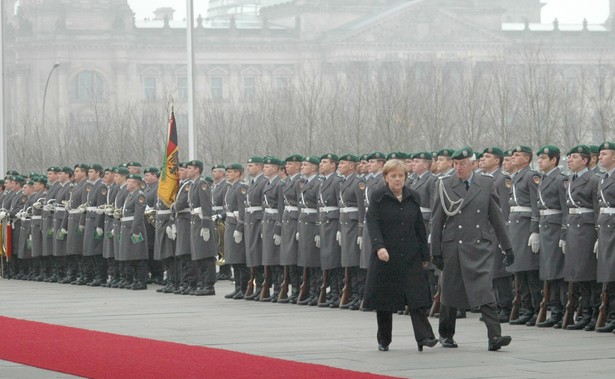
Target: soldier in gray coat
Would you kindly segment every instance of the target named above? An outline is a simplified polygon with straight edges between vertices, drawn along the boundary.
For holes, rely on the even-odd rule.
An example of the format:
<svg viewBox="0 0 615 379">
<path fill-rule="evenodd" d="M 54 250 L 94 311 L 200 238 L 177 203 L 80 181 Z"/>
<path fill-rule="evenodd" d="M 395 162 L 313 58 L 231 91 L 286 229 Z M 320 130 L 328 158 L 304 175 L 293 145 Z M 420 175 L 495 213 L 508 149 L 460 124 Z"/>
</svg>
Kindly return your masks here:
<svg viewBox="0 0 615 379">
<path fill-rule="evenodd" d="M 244 300 L 258 300 L 260 296 L 261 288 L 264 278 L 264 269 L 262 266 L 262 250 L 263 246 L 262 242 L 263 198 L 263 192 L 268 180 L 263 174 L 263 159 L 260 157 L 252 157 L 248 159 L 246 168 L 249 178 L 249 184 L 246 196 L 245 203 L 244 239 L 246 246 L 246 261 L 247 267 L 251 269 L 251 276 L 255 280 L 254 293 L 245 295 Z"/>
<path fill-rule="evenodd" d="M 191 258 L 190 229 L 191 218 L 188 195 L 192 185 L 192 181 L 187 176 L 186 162 L 180 162 L 179 167 L 180 187 L 174 204 L 172 208 L 175 220 L 175 224 L 170 226 L 170 237 L 176 239 L 175 252 L 177 263 L 180 266 L 181 276 L 180 286 L 172 293 L 176 294 L 187 295 L 196 289 L 196 273 Z"/>
<path fill-rule="evenodd" d="M 539 169 L 543 174 L 538 190 L 538 204 L 540 208 L 540 279 L 545 282 L 544 288 L 548 288 L 549 298 L 545 299 L 551 310 L 551 315 L 549 319 L 537 323 L 537 327 L 552 327 L 561 322 L 566 298 L 566 287 L 564 281 L 564 252 L 562 248 L 566 235 L 565 221 L 567 217 L 566 192 L 568 178 L 559 170 L 560 151 L 556 146 L 544 145 L 537 152 Z"/>
<path fill-rule="evenodd" d="M 499 243 L 507 255 L 506 266 L 515 261 L 506 231 L 506 225 L 500 210 L 497 194 L 493 188 L 493 177 L 476 174 L 472 170 L 473 151 L 469 148 L 464 148 L 453 153 L 455 175 L 442 177 L 438 181 L 432 221 L 431 236 L 431 252 L 434 265 L 442 270 L 442 283 L 439 333 L 441 342 L 444 347 L 454 348 L 458 346 L 454 340 L 456 308 L 480 307 L 481 312 L 488 331 L 488 350 L 493 351 L 509 344 L 512 339 L 508 336 L 501 336 L 501 328 L 497 313 L 491 273 L 494 259 L 492 244 Z M 494 232 L 498 240 L 493 239 Z"/>
<path fill-rule="evenodd" d="M 41 274 L 43 281 L 49 282 L 53 275 L 53 239 L 54 235 L 53 228 L 53 214 L 56 195 L 61 187 L 59 179 L 59 175 L 61 168 L 53 166 L 47 169 L 47 181 L 49 189 L 47 190 L 41 216 L 42 216 L 41 224 L 42 242 L 42 261 Z"/>
<path fill-rule="evenodd" d="M 61 188 L 57 191 L 53 218 L 53 231 L 54 235 L 53 240 L 54 273 L 49 282 L 63 282 L 70 283 L 73 279 L 69 277 L 66 258 L 66 238 L 67 232 L 63 225 L 64 218 L 67 211 L 66 206 L 68 203 L 73 185 L 71 180 L 73 173 L 73 169 L 69 167 L 63 167 L 58 179 L 61 183 Z"/>
<path fill-rule="evenodd" d="M 70 284 L 84 285 L 88 282 L 83 269 L 83 238 L 85 227 L 85 221 L 81 216 L 86 211 L 87 193 L 87 173 L 89 169 L 88 165 L 82 163 L 74 166 L 74 185 L 70 196 L 68 212 L 65 213 L 65 217 L 63 222 L 63 226 L 67 232 L 67 261 L 69 277 L 74 279 Z"/>
<path fill-rule="evenodd" d="M 35 193 L 36 193 L 35 200 L 32 206 L 31 227 L 31 242 L 32 264 L 30 280 L 43 281 L 44 277 L 44 264 L 42 252 L 42 241 L 43 237 L 42 226 L 42 214 L 46 196 L 46 187 L 47 181 L 46 177 L 39 176 L 32 179 Z"/>
<path fill-rule="evenodd" d="M 108 189 L 101 179 L 103 169 L 100 164 L 93 164 L 88 171 L 88 177 L 89 181 L 86 185 L 86 212 L 83 216 L 85 226 L 84 235 L 83 256 L 84 276 L 89 286 L 100 286 L 107 281 L 107 263 L 102 255 L 102 251 L 104 236 L 104 209 L 107 199 L 107 193 Z"/>
<path fill-rule="evenodd" d="M 104 224 L 103 229 L 104 235 L 103 239 L 102 256 L 106 261 L 107 273 L 110 279 L 107 283 L 106 279 L 101 285 L 110 288 L 116 278 L 119 282 L 119 275 L 117 275 L 114 269 L 114 241 L 113 228 L 114 218 L 113 216 L 115 199 L 119 190 L 119 186 L 115 179 L 117 167 L 105 169 L 105 173 L 104 182 L 107 187 L 106 201 L 104 208 Z"/>
<path fill-rule="evenodd" d="M 224 248 L 225 221 L 224 200 L 228 186 L 228 184 L 225 179 L 226 173 L 226 167 L 223 165 L 216 165 L 212 167 L 211 174 L 213 179 L 212 190 L 212 209 L 216 233 L 216 243 L 218 254 L 217 264 L 219 265 L 219 270 L 217 274 L 217 280 L 232 280 L 231 264 L 226 264 Z"/>
<path fill-rule="evenodd" d="M 143 179 L 145 183 L 145 189 L 143 190 L 146 197 L 146 226 L 148 238 L 148 255 L 149 253 L 148 265 L 150 272 L 150 277 L 149 281 L 153 283 L 163 285 L 164 284 L 164 271 L 160 261 L 155 259 L 154 255 L 156 215 L 156 209 L 160 170 L 155 167 L 149 167 L 144 169 Z"/>
<path fill-rule="evenodd" d="M 319 188 L 318 199 L 318 206 L 320 226 L 319 233 L 315 238 L 318 247 L 320 247 L 320 254 L 321 268 L 323 271 L 323 287 L 325 288 L 329 285 L 330 291 L 327 295 L 327 301 L 318 304 L 319 307 L 327 307 L 339 305 L 339 300 L 343 283 L 344 272 L 341 268 L 341 249 L 338 241 L 339 221 L 339 200 L 340 186 L 342 179 L 336 172 L 339 159 L 337 155 L 328 153 L 322 156 L 320 164 L 320 174 L 325 177 Z"/>
<path fill-rule="evenodd" d="M 20 261 L 19 268 L 19 278 L 25 280 L 30 280 L 34 273 L 33 269 L 32 250 L 32 217 L 32 207 L 41 195 L 35 191 L 33 181 L 29 179 L 24 182 L 23 191 L 23 196 L 27 197 L 26 203 L 22 206 L 21 211 L 17 213 L 17 218 L 21 220 L 18 244 L 17 254 L 16 254 Z"/>
<path fill-rule="evenodd" d="M 124 167 L 118 167 L 114 176 L 115 183 L 119 186 L 114 200 L 113 217 L 114 218 L 111 231 L 113 239 L 113 260 L 108 262 L 108 266 L 112 267 L 110 271 L 112 279 L 110 285 L 111 288 L 125 288 L 133 284 L 128 282 L 125 274 L 124 261 L 119 259 L 120 253 L 121 221 L 123 205 L 128 195 L 127 182 L 127 178 L 129 174 L 128 169 Z"/>
<path fill-rule="evenodd" d="M 540 303 L 542 299 L 541 291 L 542 287 L 539 277 L 539 270 L 540 258 L 538 254 L 540 249 L 538 194 L 538 185 L 540 181 L 540 175 L 529 168 L 532 158 L 532 149 L 526 146 L 517 146 L 513 151 L 512 161 L 516 171 L 512 178 L 509 223 L 509 234 L 515 253 L 515 263 L 509 267 L 509 271 L 515 274 L 515 280 L 519 281 L 521 308 L 518 319 L 510 320 L 510 325 L 523 325 L 534 326 L 536 321 Z"/>
<path fill-rule="evenodd" d="M 126 189 L 128 193 L 124 202 L 122 209 L 120 240 L 120 249 L 118 259 L 124 262 L 124 267 L 126 278 L 126 282 L 131 284 L 123 288 L 135 290 L 143 290 L 147 289 L 148 274 L 148 252 L 147 239 L 144 214 L 146 205 L 146 201 L 144 193 L 141 189 L 142 177 L 136 174 L 129 174 L 127 177 Z"/>
<path fill-rule="evenodd" d="M 582 318 L 572 325 L 567 325 L 567 329 L 594 331 L 599 307 L 600 286 L 596 283 L 597 265 L 593 249 L 597 238 L 596 223 L 599 212 L 598 187 L 601 179 L 587 167 L 590 159 L 590 148 L 585 145 L 580 145 L 571 149 L 568 154 L 568 166 L 571 172 L 567 193 L 568 216 L 566 220 L 567 230 L 564 248 L 566 253 L 564 269 L 564 280 L 576 284 L 580 294 L 579 305 L 582 309 Z"/>
</svg>

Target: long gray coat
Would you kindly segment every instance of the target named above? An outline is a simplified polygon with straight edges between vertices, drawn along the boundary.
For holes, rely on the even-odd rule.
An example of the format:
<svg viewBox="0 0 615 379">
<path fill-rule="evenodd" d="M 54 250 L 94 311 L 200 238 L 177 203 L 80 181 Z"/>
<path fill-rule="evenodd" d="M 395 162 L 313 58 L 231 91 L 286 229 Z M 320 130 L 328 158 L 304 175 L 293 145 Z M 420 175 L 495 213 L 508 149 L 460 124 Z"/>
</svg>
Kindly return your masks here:
<svg viewBox="0 0 615 379">
<path fill-rule="evenodd" d="M 340 244 L 341 246 L 341 263 L 342 267 L 357 267 L 360 263 L 360 248 L 357 242 L 358 236 L 362 236 L 363 232 L 365 216 L 365 191 L 366 185 L 365 181 L 353 173 L 342 182 L 340 186 L 340 207 L 356 207 L 359 211 L 345 212 L 340 212 L 339 226 L 341 234 Z"/>
<path fill-rule="evenodd" d="M 511 244 L 506 232 L 506 225 L 499 206 L 498 197 L 493 185 L 493 177 L 474 174 L 470 188 L 466 192 L 464 183 L 455 175 L 441 178 L 438 186 L 442 185 L 452 202 L 464 198 L 458 214 L 451 216 L 445 214 L 439 192 L 437 190 L 433 213 L 431 233 L 431 256 L 442 256 L 443 262 L 441 303 L 448 306 L 463 308 L 475 307 L 495 302 L 495 294 L 492 286 L 493 244 L 499 244 L 505 250 L 511 249 Z M 445 199 L 445 207 L 450 208 L 449 201 Z M 493 238 L 494 233 L 497 239 Z"/>
<path fill-rule="evenodd" d="M 158 181 L 152 184 L 146 185 L 144 192 L 146 199 L 146 205 L 152 209 L 156 207 L 157 199 L 158 187 L 159 183 Z M 155 229 L 154 225 L 150 224 L 146 218 L 146 227 L 148 235 L 148 249 L 153 251 L 154 247 L 155 239 Z"/>
<path fill-rule="evenodd" d="M 110 258 L 114 258 L 114 238 L 112 233 L 114 221 L 113 215 L 109 215 L 105 214 L 104 219 L 104 230 L 103 247 L 102 252 L 103 258 L 109 259 Z M 107 187 L 107 195 L 106 204 L 115 204 L 115 199 L 118 193 L 119 186 L 115 183 Z"/>
<path fill-rule="evenodd" d="M 567 218 L 566 191 L 568 178 L 562 174 L 558 167 L 554 171 L 543 177 L 539 186 L 539 196 L 538 205 L 542 211 L 549 210 L 562 211 L 558 214 L 548 215 L 542 215 L 540 218 L 540 280 L 550 280 L 563 279 L 564 275 L 564 267 L 565 257 L 559 245 L 561 240 L 566 240 L 566 232 L 564 220 Z"/>
<path fill-rule="evenodd" d="M 190 235 L 191 256 L 192 260 L 198 260 L 206 258 L 217 257 L 217 247 L 215 237 L 215 231 L 214 224 L 212 220 L 212 203 L 211 188 L 208 183 L 199 177 L 192 184 L 189 193 L 189 204 L 192 211 L 200 207 L 202 214 L 191 214 Z M 203 228 L 209 230 L 210 238 L 205 242 L 201 234 Z"/>
<path fill-rule="evenodd" d="M 294 178 L 290 179 L 288 183 L 284 186 L 283 195 L 285 208 L 282 217 L 282 222 L 281 233 L 282 240 L 280 248 L 280 265 L 296 265 L 298 261 L 298 242 L 295 235 L 298 231 L 298 226 L 299 210 L 291 210 L 286 207 L 299 207 L 299 196 L 301 189 L 300 185 L 302 182 L 301 174 L 297 174 Z"/>
<path fill-rule="evenodd" d="M 67 213 L 63 204 L 64 201 L 68 201 L 70 198 L 71 191 L 73 184 L 70 182 L 66 182 L 61 186 L 56 195 L 56 206 L 53 215 L 53 230 L 54 234 L 53 243 L 53 256 L 66 256 L 67 254 L 66 246 L 67 242 L 66 236 L 61 234 L 60 232 L 63 226 L 64 220 Z"/>
<path fill-rule="evenodd" d="M 162 260 L 174 256 L 175 245 L 174 241 L 169 238 L 166 232 L 166 228 L 172 224 L 171 213 L 166 213 L 170 209 L 162 201 L 158 200 L 156 208 L 157 210 L 155 221 L 155 231 L 154 254 L 154 260 Z"/>
<path fill-rule="evenodd" d="M 123 210 L 123 217 L 128 217 L 133 216 L 134 220 L 125 221 L 121 221 L 120 249 L 120 253 L 117 259 L 121 261 L 142 260 L 148 259 L 147 232 L 146 233 L 144 213 L 146 205 L 146 201 L 144 193 L 140 189 L 128 194 L 124 203 Z M 131 235 L 141 235 L 142 240 L 138 242 L 132 240 Z"/>
<path fill-rule="evenodd" d="M 373 175 L 368 178 L 367 183 L 366 189 L 364 195 L 365 211 L 367 215 L 369 208 L 371 194 L 381 188 L 385 185 L 384 179 L 381 173 L 377 173 L 376 175 Z M 369 258 L 371 254 L 371 244 L 367 241 L 370 241 L 369 232 L 367 229 L 369 227 L 365 221 L 363 229 L 363 245 L 361 250 L 360 265 L 360 269 L 367 269 L 369 266 Z"/>
<path fill-rule="evenodd" d="M 97 211 L 88 211 L 84 214 L 85 226 L 84 241 L 83 256 L 89 256 L 102 255 L 103 242 L 104 236 L 104 228 L 102 237 L 96 234 L 96 228 L 103 228 L 104 224 L 105 214 L 103 213 L 99 214 Z M 100 179 L 94 183 L 90 183 L 86 184 L 87 200 L 88 207 L 97 207 L 106 204 L 108 187 Z"/>
<path fill-rule="evenodd" d="M 33 216 L 31 222 L 31 253 L 33 258 L 40 257 L 43 255 L 43 251 L 42 246 L 43 242 L 42 221 L 42 217 L 43 209 L 34 207 L 33 206 L 32 211 Z M 34 203 L 38 202 L 39 199 L 43 199 L 38 204 L 46 204 L 45 197 L 46 199 L 46 192 L 42 191 L 34 195 Z"/>
<path fill-rule="evenodd" d="M 262 208 L 263 190 L 269 179 L 260 174 L 253 183 L 249 185 L 246 196 L 245 205 L 246 209 L 244 223 L 244 239 L 246 247 L 246 263 L 248 267 L 256 267 L 262 265 L 262 225 L 263 213 Z M 261 207 L 261 211 L 247 212 L 248 207 Z"/>
<path fill-rule="evenodd" d="M 189 255 L 191 254 L 190 236 L 190 226 L 191 218 L 188 200 L 188 194 L 192 185 L 192 181 L 186 180 L 181 185 L 177 195 L 175 204 L 174 205 L 176 229 L 177 230 L 175 252 L 176 256 Z"/>
<path fill-rule="evenodd" d="M 597 281 L 602 283 L 615 281 L 615 214 L 601 213 L 598 217 L 598 236 Z M 599 188 L 600 208 L 611 208 L 615 207 L 615 179 L 612 175 L 605 179 L 601 179 Z"/>
<path fill-rule="evenodd" d="M 236 231 L 244 234 L 245 204 L 245 199 L 247 191 L 246 185 L 238 180 L 236 182 L 228 186 L 224 202 L 225 212 L 226 216 L 225 221 L 224 241 L 225 253 L 225 260 L 226 264 L 246 264 L 246 259 L 245 244 L 242 238 L 239 244 L 235 242 L 234 233 Z"/>
<path fill-rule="evenodd" d="M 339 228 L 339 210 L 333 210 L 325 212 L 321 211 L 322 207 L 338 207 L 339 192 L 342 179 L 335 172 L 323 181 L 319 188 L 318 198 L 320 227 L 319 231 L 320 239 L 320 253 L 321 269 L 326 270 L 341 267 L 341 249 L 339 244 L 336 240 L 336 235 Z"/>
<path fill-rule="evenodd" d="M 528 245 L 528 241 L 531 233 L 539 233 L 539 215 L 537 190 L 540 179 L 540 175 L 526 167 L 513 175 L 510 202 L 511 207 L 516 206 L 531 207 L 531 212 L 511 212 L 509 216 L 509 235 L 512 242 L 515 255 L 514 263 L 507 270 L 514 273 L 523 271 L 538 270 L 540 259 L 538 254 L 533 253 Z"/>
<path fill-rule="evenodd" d="M 298 248 L 297 265 L 301 267 L 321 267 L 320 258 L 320 249 L 315 245 L 314 236 L 320 233 L 320 229 L 317 224 L 319 216 L 317 212 L 318 202 L 317 198 L 320 184 L 322 183 L 320 177 L 316 176 L 310 180 L 304 179 L 300 182 L 300 192 L 299 196 L 300 206 L 300 211 L 298 219 L 298 229 L 299 235 Z M 312 213 L 305 213 L 304 209 L 312 211 Z"/>
<path fill-rule="evenodd" d="M 53 256 L 53 242 L 54 238 L 53 225 L 53 213 L 55 212 L 43 210 L 42 215 L 41 229 L 42 235 L 42 256 Z M 45 196 L 45 205 L 47 205 L 50 200 L 55 200 L 57 194 L 62 187 L 61 182 L 56 182 L 51 185 Z"/>
<path fill-rule="evenodd" d="M 32 224 L 33 220 L 30 218 L 21 221 L 19 236 L 17 256 L 21 259 L 28 259 L 33 257 L 32 252 L 32 244 L 33 240 L 32 231 Z M 32 193 L 28 198 L 22 209 L 24 211 L 33 206 L 33 204 L 44 194 L 40 193 Z M 40 234 L 38 240 L 38 246 L 40 250 Z M 39 232 L 40 230 L 40 219 L 39 221 Z M 36 255 L 40 257 L 40 253 Z"/>
<path fill-rule="evenodd" d="M 511 180 L 509 175 L 502 172 L 500 168 L 492 174 L 494 179 L 494 186 L 499 198 L 500 209 L 505 220 L 508 220 L 510 211 L 510 206 L 509 202 L 510 194 Z M 504 256 L 502 250 L 499 246 L 499 244 L 494 244 L 494 265 L 492 273 L 494 279 L 507 277 L 511 277 L 511 273 L 507 271 L 503 263 Z M 495 234 L 493 238 L 497 238 Z"/>
<path fill-rule="evenodd" d="M 417 174 L 411 183 L 410 188 L 415 191 L 416 191 L 419 196 L 421 204 L 420 205 L 422 215 L 427 235 L 429 234 L 431 229 L 431 211 L 426 211 L 433 208 L 433 202 L 435 198 L 435 186 L 438 178 L 431 172 L 427 170 L 420 178 Z M 427 267 L 427 269 L 436 270 L 439 276 L 439 270 L 430 262 Z"/>
<path fill-rule="evenodd" d="M 84 232 L 82 229 L 86 228 L 83 221 L 82 223 L 82 213 L 79 214 L 78 207 L 87 201 L 87 193 L 86 189 L 87 181 L 83 180 L 82 182 L 75 184 L 72 190 L 69 202 L 70 206 L 70 210 L 66 212 L 64 225 L 68 233 L 67 238 L 67 255 L 83 255 L 83 240 Z"/>
<path fill-rule="evenodd" d="M 120 253 L 121 223 L 120 218 L 114 218 L 113 223 L 113 233 L 114 237 L 113 242 L 113 258 L 119 259 Z M 123 208 L 125 202 L 129 194 L 125 183 L 122 186 L 118 188 L 114 203 L 115 208 Z"/>
<path fill-rule="evenodd" d="M 566 253 L 564 271 L 564 280 L 573 282 L 596 280 L 597 264 L 593 249 L 597 236 L 595 225 L 599 212 L 598 189 L 600 178 L 592 171 L 588 171 L 574 180 L 570 179 L 568 183 L 567 202 L 569 213 L 567 218 L 566 247 Z M 594 213 L 572 214 L 572 208 L 588 208 L 593 209 Z"/>
<path fill-rule="evenodd" d="M 263 242 L 262 251 L 262 264 L 267 266 L 274 265 L 280 265 L 280 246 L 274 245 L 274 235 L 281 236 L 282 220 L 284 209 L 283 193 L 284 185 L 279 177 L 275 177 L 273 180 L 267 183 L 263 190 L 263 206 L 265 210 L 263 215 L 262 228 Z M 275 212 L 277 209 L 277 213 L 271 213 L 271 211 Z M 268 208 L 270 211 L 266 211 Z"/>
</svg>

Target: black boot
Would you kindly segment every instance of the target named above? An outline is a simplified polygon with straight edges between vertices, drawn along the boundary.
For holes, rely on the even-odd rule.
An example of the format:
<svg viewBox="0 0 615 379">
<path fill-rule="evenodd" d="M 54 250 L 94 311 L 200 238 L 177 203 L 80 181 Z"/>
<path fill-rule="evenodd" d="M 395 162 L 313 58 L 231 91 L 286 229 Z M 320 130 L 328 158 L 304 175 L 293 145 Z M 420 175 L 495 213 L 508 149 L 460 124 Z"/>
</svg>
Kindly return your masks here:
<svg viewBox="0 0 615 379">
<path fill-rule="evenodd" d="M 576 322 L 572 325 L 568 325 L 566 329 L 569 330 L 579 330 L 583 329 L 590 324 L 590 323 L 592 319 L 592 309 L 590 308 L 585 308 L 584 310 L 583 308 L 581 319 Z"/>
</svg>

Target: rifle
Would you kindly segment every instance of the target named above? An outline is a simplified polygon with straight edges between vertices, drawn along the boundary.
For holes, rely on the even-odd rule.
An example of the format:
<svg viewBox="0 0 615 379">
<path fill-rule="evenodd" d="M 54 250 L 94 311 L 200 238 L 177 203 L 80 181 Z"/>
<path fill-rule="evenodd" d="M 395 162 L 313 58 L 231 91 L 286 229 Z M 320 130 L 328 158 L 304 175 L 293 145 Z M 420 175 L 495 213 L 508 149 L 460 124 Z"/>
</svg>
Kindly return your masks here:
<svg viewBox="0 0 615 379">
<path fill-rule="evenodd" d="M 324 269 L 323 274 L 323 281 L 322 285 L 320 289 L 320 292 L 318 300 L 318 304 L 326 303 L 327 299 L 326 298 L 326 294 L 327 296 L 326 290 L 329 285 L 329 271 Z"/>
<path fill-rule="evenodd" d="M 278 297 L 278 301 L 287 299 L 288 297 L 288 292 L 290 281 L 290 279 L 289 266 L 284 266 L 284 270 L 283 279 Z"/>
<path fill-rule="evenodd" d="M 255 267 L 254 269 L 253 266 L 250 270 L 250 276 L 248 282 L 248 286 L 246 290 L 245 297 L 247 297 L 253 295 L 254 291 Z"/>
<path fill-rule="evenodd" d="M 271 274 L 270 273 L 270 266 L 264 266 L 264 278 L 262 284 L 261 293 L 260 291 L 259 301 L 261 301 L 266 298 L 270 298 L 270 285 L 269 278 Z"/>
<path fill-rule="evenodd" d="M 566 329 L 569 324 L 574 323 L 574 317 L 573 317 L 575 309 L 574 305 L 575 301 L 576 290 L 575 286 L 575 282 L 570 282 L 569 284 L 567 298 L 568 296 L 567 302 L 565 307 L 565 311 L 564 316 L 562 322 L 562 329 Z"/>
<path fill-rule="evenodd" d="M 545 321 L 546 319 L 547 310 L 548 304 L 550 300 L 550 292 L 551 286 L 549 281 L 545 280 L 544 282 L 543 289 L 543 297 L 540 304 L 540 307 L 536 323 L 540 323 Z"/>
<path fill-rule="evenodd" d="M 601 296 L 601 304 L 599 308 L 599 312 L 598 317 L 596 323 L 596 328 L 604 327 L 606 322 L 609 299 L 608 288 L 608 283 L 603 283 L 602 291 Z"/>
<path fill-rule="evenodd" d="M 303 272 L 302 278 L 302 282 L 297 300 L 297 302 L 305 300 L 309 295 L 309 269 L 306 267 L 304 267 Z"/>
<path fill-rule="evenodd" d="M 518 273 L 515 273 L 514 278 L 514 289 L 515 295 L 512 302 L 512 308 L 510 316 L 510 320 L 515 320 L 519 318 L 519 310 L 521 302 L 520 287 L 520 278 Z"/>
<path fill-rule="evenodd" d="M 350 268 L 345 268 L 344 286 L 343 287 L 340 299 L 340 306 L 343 305 L 347 304 L 349 302 L 350 294 Z"/>
<path fill-rule="evenodd" d="M 433 317 L 436 313 L 439 313 L 440 307 L 441 286 L 440 283 L 438 283 L 436 292 L 433 297 L 433 302 L 429 312 L 429 317 Z"/>
</svg>

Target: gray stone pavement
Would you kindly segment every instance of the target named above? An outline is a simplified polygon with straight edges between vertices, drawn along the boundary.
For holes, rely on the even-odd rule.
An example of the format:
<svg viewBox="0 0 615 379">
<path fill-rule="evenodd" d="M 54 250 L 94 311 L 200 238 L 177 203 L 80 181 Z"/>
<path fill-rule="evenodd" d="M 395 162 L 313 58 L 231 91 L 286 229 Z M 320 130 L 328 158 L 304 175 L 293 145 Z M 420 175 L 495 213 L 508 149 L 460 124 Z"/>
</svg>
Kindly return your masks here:
<svg viewBox="0 0 615 379">
<path fill-rule="evenodd" d="M 4 316 L 161 340 L 212 347 L 296 361 L 320 364 L 387 375 L 419 379 L 440 378 L 615 378 L 615 335 L 580 331 L 567 331 L 503 325 L 503 332 L 513 337 L 512 344 L 498 352 L 487 352 L 486 329 L 475 314 L 458 321 L 456 339 L 459 349 L 445 349 L 438 345 L 419 354 L 411 330 L 410 317 L 395 315 L 393 340 L 388 353 L 378 352 L 375 338 L 376 322 L 374 313 L 283 304 L 262 303 L 224 299 L 223 295 L 232 291 L 232 284 L 226 280 L 216 285 L 217 297 L 199 297 L 161 294 L 154 291 L 159 286 L 152 286 L 146 291 L 136 291 L 55 284 L 0 279 L 0 314 Z M 71 376 L 0 361 L 0 378 L 67 378 Z M 437 319 L 430 319 L 437 334 Z"/>
</svg>

